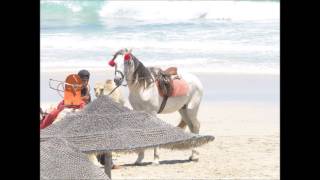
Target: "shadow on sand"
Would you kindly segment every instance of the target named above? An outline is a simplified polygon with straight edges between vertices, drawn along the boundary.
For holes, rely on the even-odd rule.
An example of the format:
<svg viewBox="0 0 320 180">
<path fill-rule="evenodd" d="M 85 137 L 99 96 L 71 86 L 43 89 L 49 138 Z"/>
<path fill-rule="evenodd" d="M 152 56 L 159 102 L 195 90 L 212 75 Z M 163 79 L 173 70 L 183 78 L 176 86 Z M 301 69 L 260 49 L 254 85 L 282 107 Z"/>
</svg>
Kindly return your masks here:
<svg viewBox="0 0 320 180">
<path fill-rule="evenodd" d="M 160 165 L 165 164 L 174 164 L 189 163 L 193 161 L 190 160 L 166 160 L 162 161 L 159 161 Z M 137 165 L 139 164 L 124 164 L 119 166 L 121 166 L 125 167 L 136 166 L 145 166 L 152 165 L 152 162 L 144 162 L 144 163 Z"/>
</svg>

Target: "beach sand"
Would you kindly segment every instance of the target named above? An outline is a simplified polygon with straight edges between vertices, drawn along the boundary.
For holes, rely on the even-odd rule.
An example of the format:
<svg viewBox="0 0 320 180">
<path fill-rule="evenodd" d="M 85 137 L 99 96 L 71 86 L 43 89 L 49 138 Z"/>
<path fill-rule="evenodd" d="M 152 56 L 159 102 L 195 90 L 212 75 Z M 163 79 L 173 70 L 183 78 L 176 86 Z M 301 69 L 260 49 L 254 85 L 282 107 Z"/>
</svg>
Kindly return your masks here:
<svg viewBox="0 0 320 180">
<path fill-rule="evenodd" d="M 200 134 L 215 135 L 215 140 L 197 149 L 200 153 L 200 158 L 198 162 L 191 162 L 187 160 L 191 153 L 189 150 L 183 151 L 173 151 L 164 149 L 160 149 L 160 165 L 156 166 L 150 164 L 153 159 L 153 150 L 147 150 L 145 154 L 145 162 L 150 162 L 144 166 L 133 166 L 132 164 L 135 160 L 137 156 L 134 154 L 116 156 L 115 163 L 123 165 L 122 169 L 112 171 L 112 175 L 113 179 L 279 179 L 279 152 L 279 108 L 272 105 L 248 103 L 234 103 L 230 102 L 221 104 L 220 103 L 204 104 L 201 108 L 199 114 L 199 119 L 201 122 Z M 174 113 L 167 115 L 159 115 L 160 118 L 173 125 L 177 125 L 180 118 L 178 114 Z"/>
<path fill-rule="evenodd" d="M 201 124 L 200 130 L 200 134 L 215 136 L 215 140 L 197 149 L 200 153 L 200 158 L 198 162 L 191 162 L 187 160 L 191 153 L 191 150 L 181 151 L 173 151 L 164 149 L 160 149 L 160 165 L 155 166 L 150 164 L 153 159 L 153 150 L 146 150 L 144 162 L 147 164 L 141 166 L 134 166 L 133 164 L 137 157 L 137 154 L 119 154 L 114 161 L 117 165 L 122 165 L 121 169 L 112 170 L 112 178 L 115 179 L 255 179 L 280 179 L 280 171 L 279 130 L 280 122 L 279 118 L 280 114 L 279 109 L 279 76 L 275 75 L 237 75 L 215 74 L 197 74 L 200 78 L 204 85 L 205 94 L 199 112 L 199 120 Z M 51 105 L 56 105 L 59 99 L 55 91 L 47 89 L 47 80 L 50 78 L 62 79 L 68 72 L 60 73 L 42 73 L 41 88 L 41 92 L 44 93 L 51 91 L 49 96 L 55 96 L 56 100 L 52 97 L 46 97 L 43 93 L 41 105 L 44 109 Z M 180 118 L 178 113 L 159 115 L 158 117 L 173 125 L 178 125 Z M 94 72 L 94 77 L 90 80 L 94 82 L 104 80 L 108 77 L 112 78 L 112 73 L 98 72 Z M 127 95 L 126 89 L 123 89 L 124 94 Z"/>
</svg>

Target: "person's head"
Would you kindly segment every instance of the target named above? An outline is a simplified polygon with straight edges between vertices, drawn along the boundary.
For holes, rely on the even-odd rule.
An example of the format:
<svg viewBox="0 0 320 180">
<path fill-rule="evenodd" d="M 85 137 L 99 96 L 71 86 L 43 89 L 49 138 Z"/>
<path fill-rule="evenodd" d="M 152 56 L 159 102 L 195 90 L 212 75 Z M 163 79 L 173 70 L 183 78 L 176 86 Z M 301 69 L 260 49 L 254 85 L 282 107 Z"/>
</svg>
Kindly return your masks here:
<svg viewBox="0 0 320 180">
<path fill-rule="evenodd" d="M 81 79 L 84 86 L 87 86 L 90 76 L 90 75 L 89 71 L 85 70 L 80 70 L 78 73 L 78 74 Z"/>
</svg>

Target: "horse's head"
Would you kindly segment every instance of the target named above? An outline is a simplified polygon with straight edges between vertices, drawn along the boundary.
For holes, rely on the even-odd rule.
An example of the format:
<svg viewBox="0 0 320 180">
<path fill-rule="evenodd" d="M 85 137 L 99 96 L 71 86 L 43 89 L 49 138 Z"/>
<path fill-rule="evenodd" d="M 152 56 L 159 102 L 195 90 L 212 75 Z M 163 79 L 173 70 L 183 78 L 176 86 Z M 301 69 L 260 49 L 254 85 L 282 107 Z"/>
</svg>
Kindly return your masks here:
<svg viewBox="0 0 320 180">
<path fill-rule="evenodd" d="M 124 73 L 126 78 L 130 76 L 131 76 L 135 69 L 135 63 L 136 65 L 138 61 L 134 62 L 134 56 L 132 54 L 132 49 L 129 50 L 125 48 L 126 49 L 121 49 L 115 53 L 113 57 L 109 62 L 108 64 L 112 67 L 114 67 L 118 68 L 117 58 L 119 55 L 123 55 L 124 59 L 123 58 L 124 69 Z"/>
<path fill-rule="evenodd" d="M 119 55 L 124 55 L 129 52 L 131 53 L 131 50 L 129 50 L 126 48 L 122 49 L 121 49 L 116 52 L 113 56 L 113 58 L 107 63 L 112 67 L 113 67 L 117 65 L 116 60 Z"/>
<path fill-rule="evenodd" d="M 128 58 L 128 54 L 129 54 L 133 55 L 131 53 L 132 49 L 129 50 L 126 48 L 122 49 L 121 49 L 114 54 L 112 59 L 109 61 L 109 65 L 112 67 L 118 66 L 116 65 L 118 64 L 117 61 L 118 61 L 117 58 L 119 55 L 122 55 Z"/>
<path fill-rule="evenodd" d="M 129 51 L 124 54 L 124 73 L 126 77 L 134 76 L 134 73 L 138 67 L 138 65 L 141 63 L 132 55 L 131 51 Z M 132 79 L 131 77 L 130 79 Z"/>
<path fill-rule="evenodd" d="M 109 65 L 118 67 L 115 61 L 115 60 L 119 54 L 123 55 L 124 73 L 124 75 L 128 84 L 128 85 L 135 84 L 142 87 L 147 87 L 152 83 L 153 79 L 153 78 L 149 70 L 132 54 L 132 50 L 122 49 L 115 53 L 114 58 L 109 61 Z"/>
</svg>

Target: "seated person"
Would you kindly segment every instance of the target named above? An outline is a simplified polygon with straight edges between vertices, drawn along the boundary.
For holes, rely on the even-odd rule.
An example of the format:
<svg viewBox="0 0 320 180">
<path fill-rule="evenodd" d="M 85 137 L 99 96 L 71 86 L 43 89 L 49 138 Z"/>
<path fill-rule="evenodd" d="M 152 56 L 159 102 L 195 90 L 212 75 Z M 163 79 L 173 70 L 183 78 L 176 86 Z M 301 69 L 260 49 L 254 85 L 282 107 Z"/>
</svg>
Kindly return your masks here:
<svg viewBox="0 0 320 180">
<path fill-rule="evenodd" d="M 40 122 L 40 129 L 43 129 L 52 124 L 62 110 L 64 110 L 65 107 L 78 109 L 82 109 L 85 105 L 91 102 L 90 90 L 88 84 L 89 79 L 90 77 L 90 73 L 86 70 L 82 70 L 78 72 L 78 74 L 82 81 L 81 97 L 82 101 L 79 106 L 71 106 L 73 107 L 65 106 L 64 104 L 64 100 L 62 100 L 54 110 L 49 113 L 45 114 Z M 41 107 L 40 110 L 41 111 L 42 111 Z M 43 112 L 40 114 L 44 114 Z"/>
<path fill-rule="evenodd" d="M 86 105 L 87 104 L 91 102 L 90 89 L 88 85 L 89 80 L 90 76 L 90 73 L 86 70 L 82 70 L 78 72 L 78 74 L 82 81 L 83 87 L 82 85 L 81 93 L 81 97 L 83 101 L 84 101 Z"/>
</svg>

